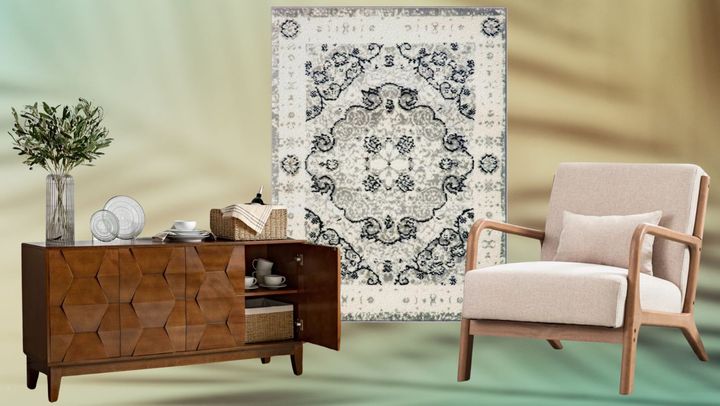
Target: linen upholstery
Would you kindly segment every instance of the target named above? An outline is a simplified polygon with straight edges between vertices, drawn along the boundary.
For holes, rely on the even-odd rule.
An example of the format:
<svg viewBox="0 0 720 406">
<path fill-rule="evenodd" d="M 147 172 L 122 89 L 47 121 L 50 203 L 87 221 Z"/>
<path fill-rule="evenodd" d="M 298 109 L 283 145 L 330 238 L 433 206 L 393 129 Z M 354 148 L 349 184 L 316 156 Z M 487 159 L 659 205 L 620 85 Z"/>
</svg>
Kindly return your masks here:
<svg viewBox="0 0 720 406">
<path fill-rule="evenodd" d="M 663 215 L 659 225 L 684 233 L 692 234 L 697 206 L 700 179 L 705 174 L 699 166 L 688 164 L 630 164 L 608 163 L 564 163 L 559 166 L 554 179 L 541 254 L 543 260 L 550 261 L 555 257 L 562 228 L 563 211 L 589 215 L 625 215 L 661 210 Z M 654 241 L 653 258 L 653 275 L 675 283 L 684 294 L 686 285 L 689 254 L 685 246 L 659 238 Z"/>
<path fill-rule="evenodd" d="M 464 318 L 589 325 L 611 327 L 619 327 L 623 325 L 625 300 L 627 293 L 627 270 L 621 268 L 594 264 L 547 261 L 538 261 L 497 265 L 466 272 L 464 287 L 464 298 L 462 314 Z M 642 309 L 678 313 L 682 308 L 681 294 L 678 287 L 666 280 L 640 273 L 640 300 Z"/>
<path fill-rule="evenodd" d="M 629 265 L 630 246 L 632 237 L 637 226 L 644 223 L 658 224 L 663 213 L 659 211 L 622 216 L 589 216 L 577 214 L 567 211 L 563 212 L 563 223 L 560 239 L 554 261 L 580 262 L 614 266 L 627 269 Z M 652 275 L 652 255 L 654 235 L 647 235 L 643 242 L 641 256 L 641 272 Z"/>
</svg>

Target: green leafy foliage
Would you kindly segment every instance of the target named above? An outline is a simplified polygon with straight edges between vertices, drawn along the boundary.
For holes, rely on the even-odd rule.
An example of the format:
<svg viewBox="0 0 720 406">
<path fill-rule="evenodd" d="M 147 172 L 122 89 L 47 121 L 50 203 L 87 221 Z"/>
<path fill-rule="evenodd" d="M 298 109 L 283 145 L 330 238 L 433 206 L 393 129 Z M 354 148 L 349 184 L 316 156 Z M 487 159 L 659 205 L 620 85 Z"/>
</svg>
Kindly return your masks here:
<svg viewBox="0 0 720 406">
<path fill-rule="evenodd" d="M 80 165 L 92 166 L 92 161 L 103 155 L 102 149 L 108 147 L 114 139 L 108 137 L 109 131 L 102 125 L 103 113 L 102 108 L 93 106 L 91 102 L 81 98 L 76 106 L 51 106 L 44 102 L 40 106 L 36 103 L 32 105 L 27 105 L 20 113 L 13 108 L 14 125 L 9 133 L 13 140 L 13 147 L 31 169 L 37 165 L 52 173 L 61 175 L 68 174 L 74 168 Z"/>
</svg>

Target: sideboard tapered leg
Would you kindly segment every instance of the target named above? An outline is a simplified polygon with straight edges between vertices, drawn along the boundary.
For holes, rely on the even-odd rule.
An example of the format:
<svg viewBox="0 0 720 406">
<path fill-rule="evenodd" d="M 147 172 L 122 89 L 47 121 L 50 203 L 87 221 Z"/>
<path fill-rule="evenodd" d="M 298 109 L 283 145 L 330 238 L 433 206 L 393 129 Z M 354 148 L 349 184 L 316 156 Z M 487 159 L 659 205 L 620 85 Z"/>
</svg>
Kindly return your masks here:
<svg viewBox="0 0 720 406">
<path fill-rule="evenodd" d="M 262 364 L 266 364 L 270 363 L 271 357 L 261 357 L 261 360 Z"/>
<path fill-rule="evenodd" d="M 57 401 L 59 394 L 60 386 L 62 375 L 62 370 L 59 368 L 49 368 L 47 373 L 48 389 L 48 399 L 51 403 Z"/>
<path fill-rule="evenodd" d="M 27 388 L 31 389 L 35 389 L 36 388 L 39 375 L 39 371 L 38 371 L 34 369 L 30 366 L 29 359 L 26 368 L 26 376 Z"/>
<path fill-rule="evenodd" d="M 291 355 L 291 362 L 293 371 L 295 375 L 301 375 L 303 371 L 303 350 L 302 345 L 296 346 L 294 351 Z"/>
</svg>

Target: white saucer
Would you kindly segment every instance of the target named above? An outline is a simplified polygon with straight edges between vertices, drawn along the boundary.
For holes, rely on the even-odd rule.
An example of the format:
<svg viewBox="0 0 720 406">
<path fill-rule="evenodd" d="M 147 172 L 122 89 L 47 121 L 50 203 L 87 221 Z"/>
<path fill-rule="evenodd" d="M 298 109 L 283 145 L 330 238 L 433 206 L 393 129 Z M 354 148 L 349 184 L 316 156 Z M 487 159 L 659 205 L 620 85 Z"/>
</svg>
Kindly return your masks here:
<svg viewBox="0 0 720 406">
<path fill-rule="evenodd" d="M 183 230 L 169 229 L 164 232 L 166 232 L 171 234 L 180 235 L 209 235 L 209 232 L 205 230 Z"/>
<path fill-rule="evenodd" d="M 257 285 L 257 284 L 250 287 L 247 287 L 244 289 L 248 290 L 252 290 L 257 289 L 260 287 Z"/>
<path fill-rule="evenodd" d="M 287 286 L 287 284 L 283 283 L 285 284 L 277 285 L 270 285 L 260 284 L 260 286 L 265 288 L 272 289 L 277 289 L 282 288 Z"/>
</svg>

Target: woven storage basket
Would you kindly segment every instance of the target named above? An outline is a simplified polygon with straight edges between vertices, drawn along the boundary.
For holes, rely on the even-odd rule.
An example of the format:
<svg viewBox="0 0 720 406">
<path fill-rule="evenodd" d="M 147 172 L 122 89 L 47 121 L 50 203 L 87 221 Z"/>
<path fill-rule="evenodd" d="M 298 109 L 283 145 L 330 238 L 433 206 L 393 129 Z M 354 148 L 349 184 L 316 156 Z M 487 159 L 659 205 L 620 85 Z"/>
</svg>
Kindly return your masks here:
<svg viewBox="0 0 720 406">
<path fill-rule="evenodd" d="M 212 209 L 210 213 L 210 224 L 212 233 L 219 238 L 239 241 L 248 240 L 262 240 L 283 239 L 287 239 L 287 209 L 273 209 L 262 231 L 257 233 L 240 220 L 233 217 L 228 217 L 224 218 L 220 209 Z"/>
<path fill-rule="evenodd" d="M 293 314 L 293 305 L 278 301 L 265 298 L 252 298 L 246 300 L 245 314 L 246 332 L 245 342 L 249 343 L 284 340 L 292 339 L 294 335 Z"/>
</svg>

